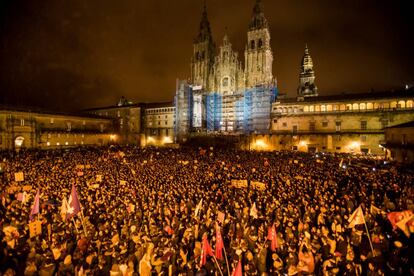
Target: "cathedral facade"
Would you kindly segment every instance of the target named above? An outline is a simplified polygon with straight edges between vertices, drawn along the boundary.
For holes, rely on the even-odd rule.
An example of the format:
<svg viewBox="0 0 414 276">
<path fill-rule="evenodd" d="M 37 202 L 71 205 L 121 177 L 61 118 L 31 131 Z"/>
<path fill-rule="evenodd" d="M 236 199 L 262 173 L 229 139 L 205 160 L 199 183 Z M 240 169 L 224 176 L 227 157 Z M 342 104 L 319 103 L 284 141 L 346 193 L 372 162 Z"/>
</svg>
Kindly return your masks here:
<svg viewBox="0 0 414 276">
<path fill-rule="evenodd" d="M 177 89 L 176 104 L 177 120 L 187 124 L 177 124 L 177 132 L 187 136 L 190 132 L 218 133 L 231 134 L 238 133 L 265 132 L 269 129 L 271 104 L 274 100 L 276 95 L 276 81 L 272 74 L 273 54 L 271 49 L 269 27 L 260 0 L 255 3 L 247 34 L 247 40 L 244 55 L 244 67 L 240 61 L 238 53 L 233 50 L 231 43 L 226 33 L 218 49 L 213 39 L 205 5 L 203 11 L 198 33 L 193 44 L 193 52 L 191 60 L 191 75 L 186 89 L 179 85 L 183 89 Z"/>
</svg>

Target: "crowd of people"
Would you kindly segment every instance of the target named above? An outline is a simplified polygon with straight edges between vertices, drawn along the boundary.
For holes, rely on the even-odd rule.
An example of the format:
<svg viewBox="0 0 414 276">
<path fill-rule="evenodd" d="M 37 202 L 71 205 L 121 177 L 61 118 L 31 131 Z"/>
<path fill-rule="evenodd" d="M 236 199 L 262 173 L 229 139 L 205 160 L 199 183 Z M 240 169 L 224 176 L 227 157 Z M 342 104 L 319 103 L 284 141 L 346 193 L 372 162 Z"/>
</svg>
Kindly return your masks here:
<svg viewBox="0 0 414 276">
<path fill-rule="evenodd" d="M 414 275 L 413 219 L 407 221 L 408 234 L 393 224 L 387 215 L 393 212 L 405 211 L 410 215 L 414 209 L 414 175 L 409 171 L 378 159 L 325 153 L 239 151 L 229 149 L 203 148 L 164 148 L 107 147 L 65 150 L 5 152 L 0 153 L 1 162 L 0 219 L 0 274 L 7 275 L 216 275 L 241 274 L 236 268 L 240 263 L 242 275 Z M 69 218 L 61 203 L 69 199 L 74 186 L 81 206 L 81 213 Z M 205 239 L 214 251 L 218 230 L 221 235 L 224 245 L 222 257 L 206 255 Z M 39 191 L 39 213 L 29 219 L 37 191 Z M 35 235 L 30 235 L 29 224 L 40 220 L 41 228 Z M 350 218 L 360 207 L 364 223 L 355 223 L 350 228 L 350 222 L 360 222 L 361 216 Z M 247 185 L 235 186 L 233 180 L 243 180 Z M 15 173 L 23 172 L 23 181 L 17 181 Z M 264 187 L 251 184 L 263 183 Z"/>
</svg>

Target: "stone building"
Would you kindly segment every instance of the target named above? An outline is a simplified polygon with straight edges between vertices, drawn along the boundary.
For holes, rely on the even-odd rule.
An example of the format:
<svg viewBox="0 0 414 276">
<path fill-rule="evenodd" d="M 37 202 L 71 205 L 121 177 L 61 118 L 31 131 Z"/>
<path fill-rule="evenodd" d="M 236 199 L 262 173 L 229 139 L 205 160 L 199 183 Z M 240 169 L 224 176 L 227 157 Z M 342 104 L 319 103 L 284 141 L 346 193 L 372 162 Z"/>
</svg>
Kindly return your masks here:
<svg viewBox="0 0 414 276">
<path fill-rule="evenodd" d="M 117 143 L 125 144 L 140 145 L 141 136 L 142 132 L 142 104 L 135 104 L 129 101 L 122 97 L 117 105 L 95 108 L 84 110 L 84 113 L 102 117 L 110 119 L 114 121 L 114 128 L 117 134 Z"/>
<path fill-rule="evenodd" d="M 175 108 L 171 102 L 166 102 L 162 103 L 145 104 L 144 118 L 143 120 L 144 124 L 144 128 L 145 140 L 140 143 L 143 145 L 163 145 L 170 144 L 174 143 L 175 139 L 175 123 L 176 125 L 175 116 Z"/>
<path fill-rule="evenodd" d="M 286 99 L 280 98 L 273 103 L 272 112 L 272 122 L 269 136 L 260 138 L 263 143 L 273 149 L 284 150 L 316 151 L 370 153 L 382 154 L 384 150 L 380 145 L 385 143 L 384 133 L 387 126 L 391 126 L 414 120 L 414 111 L 413 107 L 414 95 L 414 88 L 409 90 L 377 92 L 358 94 L 346 94 L 330 96 L 321 96 L 303 97 L 299 94 L 297 98 Z"/>
<path fill-rule="evenodd" d="M 389 154 L 387 156 L 396 161 L 409 164 L 414 164 L 414 120 L 406 123 L 396 125 L 385 128 L 385 142 L 384 146 Z"/>
<path fill-rule="evenodd" d="M 38 148 L 42 149 L 57 148 L 61 148 L 91 145 L 106 145 L 115 141 L 117 136 L 111 120 L 94 116 L 63 114 L 35 110 L 31 111 L 12 107 L 0 107 L 0 149 L 9 150 L 24 148 Z"/>
</svg>

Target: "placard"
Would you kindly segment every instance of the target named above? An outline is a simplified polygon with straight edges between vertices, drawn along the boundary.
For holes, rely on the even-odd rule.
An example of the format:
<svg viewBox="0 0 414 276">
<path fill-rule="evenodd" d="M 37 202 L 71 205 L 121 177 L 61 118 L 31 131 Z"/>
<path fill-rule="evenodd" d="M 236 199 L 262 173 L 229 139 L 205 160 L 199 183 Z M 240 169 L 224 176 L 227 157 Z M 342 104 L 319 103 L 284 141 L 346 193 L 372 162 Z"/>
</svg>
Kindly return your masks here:
<svg viewBox="0 0 414 276">
<path fill-rule="evenodd" d="M 20 182 L 24 181 L 24 173 L 22 172 L 19 172 L 15 173 L 15 180 L 16 182 Z"/>
</svg>

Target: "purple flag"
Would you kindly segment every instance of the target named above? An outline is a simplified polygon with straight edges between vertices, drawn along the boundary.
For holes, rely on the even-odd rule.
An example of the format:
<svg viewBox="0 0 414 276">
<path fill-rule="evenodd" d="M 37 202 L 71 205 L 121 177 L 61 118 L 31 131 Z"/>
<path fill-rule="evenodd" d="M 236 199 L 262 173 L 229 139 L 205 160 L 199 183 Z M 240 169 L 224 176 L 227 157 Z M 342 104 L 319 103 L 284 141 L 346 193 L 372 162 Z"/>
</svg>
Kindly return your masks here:
<svg viewBox="0 0 414 276">
<path fill-rule="evenodd" d="M 39 198 L 40 194 L 39 189 L 38 189 L 36 194 L 34 204 L 29 217 L 31 221 L 33 219 L 34 215 L 38 214 L 39 212 Z"/>
<path fill-rule="evenodd" d="M 71 218 L 80 212 L 80 204 L 76 190 L 74 185 L 72 185 L 71 195 L 70 196 L 68 201 L 66 218 L 69 219 Z"/>
</svg>

